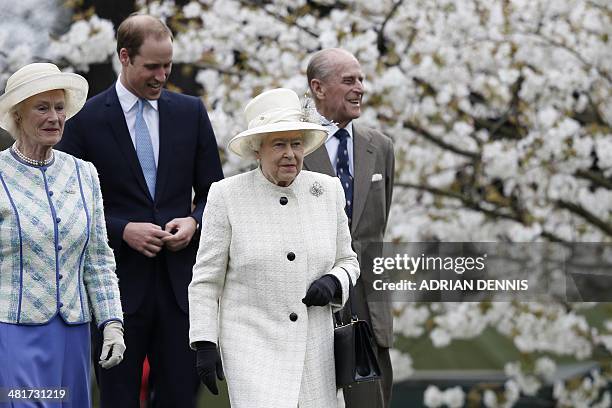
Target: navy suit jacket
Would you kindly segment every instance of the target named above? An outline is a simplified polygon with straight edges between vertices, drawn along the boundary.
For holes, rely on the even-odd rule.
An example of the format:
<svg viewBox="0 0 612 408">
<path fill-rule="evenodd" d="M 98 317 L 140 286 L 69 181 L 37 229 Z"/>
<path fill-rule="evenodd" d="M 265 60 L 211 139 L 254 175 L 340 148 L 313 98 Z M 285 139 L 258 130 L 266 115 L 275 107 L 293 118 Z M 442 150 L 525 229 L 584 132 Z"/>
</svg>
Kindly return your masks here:
<svg viewBox="0 0 612 408">
<path fill-rule="evenodd" d="M 155 198 L 151 198 L 125 119 L 114 85 L 90 99 L 76 116 L 67 121 L 62 139 L 56 148 L 93 163 L 99 172 L 110 245 L 114 250 L 124 313 L 134 313 L 141 303 L 152 273 L 156 267 L 156 262 L 132 249 L 122 238 L 125 225 L 129 222 L 149 222 L 164 227 L 166 223 L 174 218 L 193 216 L 200 226 L 210 184 L 223 178 L 216 140 L 205 107 L 199 98 L 178 94 L 164 90 L 158 102 L 159 116 L 159 152 Z M 176 252 L 161 250 L 178 305 L 184 312 L 188 312 L 187 287 L 191 280 L 199 233 L 199 229 L 186 249 Z"/>
</svg>

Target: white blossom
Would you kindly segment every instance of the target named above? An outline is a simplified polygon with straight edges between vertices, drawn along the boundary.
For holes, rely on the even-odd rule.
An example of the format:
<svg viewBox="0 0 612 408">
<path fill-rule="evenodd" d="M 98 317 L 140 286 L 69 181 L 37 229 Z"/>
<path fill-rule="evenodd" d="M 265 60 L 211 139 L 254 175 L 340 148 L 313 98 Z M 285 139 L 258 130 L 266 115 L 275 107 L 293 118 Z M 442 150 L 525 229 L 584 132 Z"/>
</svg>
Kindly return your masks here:
<svg viewBox="0 0 612 408">
<path fill-rule="evenodd" d="M 497 397 L 494 391 L 488 389 L 484 391 L 483 396 L 483 404 L 488 408 L 495 408 L 498 406 L 498 402 Z"/>
<path fill-rule="evenodd" d="M 504 144 L 500 142 L 494 142 L 485 146 L 483 153 L 483 161 L 487 164 L 486 169 L 487 175 L 492 178 L 496 177 L 498 178 L 505 179 L 516 175 L 518 168 L 518 153 L 514 147 L 509 145 L 504 146 Z"/>
<path fill-rule="evenodd" d="M 603 169 L 608 170 L 612 170 L 612 135 L 601 135 L 601 137 L 597 138 L 595 142 L 595 150 L 597 154 L 598 160 L 598 165 Z"/>
<path fill-rule="evenodd" d="M 552 379 L 556 371 L 556 366 L 555 362 L 551 359 L 547 357 L 542 357 L 537 360 L 534 371 L 535 373 L 543 378 L 548 381 Z"/>
<path fill-rule="evenodd" d="M 435 328 L 430 334 L 430 337 L 432 342 L 435 347 L 443 347 L 449 345 L 451 341 L 451 337 L 447 331 L 443 329 L 439 328 Z"/>
<path fill-rule="evenodd" d="M 443 403 L 443 393 L 435 386 L 431 385 L 426 388 L 424 395 L 424 399 L 423 404 L 429 408 L 434 408 L 441 407 Z"/>
<path fill-rule="evenodd" d="M 460 408 L 464 406 L 465 400 L 465 394 L 459 385 L 445 390 L 443 394 L 443 401 L 446 406 L 450 408 Z"/>
<path fill-rule="evenodd" d="M 71 26 L 69 31 L 58 39 L 53 41 L 50 48 L 50 53 L 56 58 L 64 58 L 80 71 L 88 71 L 90 65 L 96 63 L 105 62 L 115 53 L 114 38 L 114 32 L 112 23 L 108 20 L 101 19 L 94 15 L 88 20 L 80 20 L 76 22 Z"/>
<path fill-rule="evenodd" d="M 414 372 L 412 364 L 412 360 L 409 354 L 400 351 L 393 348 L 389 350 L 391 361 L 393 361 L 393 382 L 400 382 L 405 380 L 411 377 Z"/>
<path fill-rule="evenodd" d="M 202 12 L 202 8 L 199 2 L 195 1 L 191 1 L 183 7 L 183 13 L 186 18 L 194 18 L 199 17 L 201 12 Z"/>
</svg>

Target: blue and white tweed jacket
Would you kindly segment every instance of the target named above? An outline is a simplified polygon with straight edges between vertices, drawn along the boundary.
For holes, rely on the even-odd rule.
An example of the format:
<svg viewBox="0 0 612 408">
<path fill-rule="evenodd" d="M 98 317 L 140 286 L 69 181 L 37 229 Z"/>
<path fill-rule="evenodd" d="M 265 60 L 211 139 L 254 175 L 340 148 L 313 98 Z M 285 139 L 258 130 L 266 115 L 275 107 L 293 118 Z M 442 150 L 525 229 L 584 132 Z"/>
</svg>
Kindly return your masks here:
<svg viewBox="0 0 612 408">
<path fill-rule="evenodd" d="M 99 327 L 111 320 L 123 320 L 113 252 L 108 244 L 101 194 L 97 172 L 93 165 L 62 152 L 56 151 L 54 161 L 46 167 L 33 167 L 21 161 L 8 149 L 0 152 L 0 322 L 29 325 L 45 324 L 58 313 L 67 324 L 77 324 L 89 322 L 91 318 L 90 307 Z"/>
</svg>

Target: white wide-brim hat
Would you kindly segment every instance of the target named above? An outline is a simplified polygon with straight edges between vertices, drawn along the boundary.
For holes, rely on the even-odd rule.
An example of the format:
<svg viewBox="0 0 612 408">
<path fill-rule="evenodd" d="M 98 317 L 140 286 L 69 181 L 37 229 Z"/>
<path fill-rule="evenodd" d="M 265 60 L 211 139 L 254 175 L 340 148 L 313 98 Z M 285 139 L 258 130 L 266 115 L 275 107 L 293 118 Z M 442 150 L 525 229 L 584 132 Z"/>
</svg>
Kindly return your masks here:
<svg viewBox="0 0 612 408">
<path fill-rule="evenodd" d="M 255 157 L 253 139 L 269 134 L 292 131 L 301 131 L 304 138 L 304 155 L 311 153 L 324 143 L 327 137 L 327 130 L 319 124 L 305 121 L 305 114 L 302 109 L 298 95 L 292 89 L 279 88 L 264 92 L 250 101 L 245 108 L 245 114 L 248 125 L 248 129 L 233 137 L 228 144 L 228 149 L 241 157 L 251 159 Z"/>
<path fill-rule="evenodd" d="M 88 91 L 88 82 L 78 74 L 61 72 L 56 65 L 49 63 L 32 63 L 23 67 L 11 75 L 6 83 L 5 92 L 0 98 L 0 127 L 6 129 L 12 124 L 11 109 L 16 105 L 30 97 L 50 90 L 63 89 L 65 93 L 65 106 L 66 120 L 75 115 L 83 106 L 86 100 Z"/>
</svg>

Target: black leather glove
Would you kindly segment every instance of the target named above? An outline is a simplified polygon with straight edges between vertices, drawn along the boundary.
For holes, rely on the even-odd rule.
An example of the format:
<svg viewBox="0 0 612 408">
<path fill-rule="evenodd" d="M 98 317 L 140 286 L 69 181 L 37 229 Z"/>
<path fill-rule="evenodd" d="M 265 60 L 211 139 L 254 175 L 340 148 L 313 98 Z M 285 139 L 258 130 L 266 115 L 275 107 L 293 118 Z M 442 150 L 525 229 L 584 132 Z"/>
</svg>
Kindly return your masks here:
<svg viewBox="0 0 612 408">
<path fill-rule="evenodd" d="M 220 380 L 224 380 L 224 376 L 223 372 L 221 359 L 216 346 L 214 343 L 206 341 L 195 342 L 196 350 L 196 368 L 199 376 L 203 384 L 215 395 L 219 395 L 215 376 Z"/>
<path fill-rule="evenodd" d="M 305 296 L 301 301 L 307 306 L 324 306 L 330 303 L 336 292 L 340 287 L 340 283 L 334 275 L 327 274 L 314 281 L 310 286 Z"/>
</svg>

